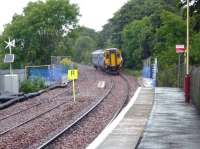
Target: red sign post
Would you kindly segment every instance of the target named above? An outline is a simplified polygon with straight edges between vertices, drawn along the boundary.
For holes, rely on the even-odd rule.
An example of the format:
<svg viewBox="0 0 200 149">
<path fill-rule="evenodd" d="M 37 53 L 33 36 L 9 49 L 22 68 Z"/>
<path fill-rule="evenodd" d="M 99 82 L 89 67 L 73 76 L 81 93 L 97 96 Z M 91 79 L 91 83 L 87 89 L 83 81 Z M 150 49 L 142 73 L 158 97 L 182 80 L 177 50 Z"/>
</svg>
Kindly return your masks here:
<svg viewBox="0 0 200 149">
<path fill-rule="evenodd" d="M 181 64 L 181 57 L 184 52 L 185 52 L 185 48 L 184 45 L 176 45 L 176 52 L 178 55 L 178 72 L 177 76 L 178 80 L 177 85 L 180 89 L 181 85 L 181 79 L 182 81 L 181 77 L 182 79 L 182 75 L 181 71 L 182 73 Z"/>
<path fill-rule="evenodd" d="M 185 52 L 185 48 L 184 45 L 176 45 L 176 53 L 184 53 Z"/>
</svg>

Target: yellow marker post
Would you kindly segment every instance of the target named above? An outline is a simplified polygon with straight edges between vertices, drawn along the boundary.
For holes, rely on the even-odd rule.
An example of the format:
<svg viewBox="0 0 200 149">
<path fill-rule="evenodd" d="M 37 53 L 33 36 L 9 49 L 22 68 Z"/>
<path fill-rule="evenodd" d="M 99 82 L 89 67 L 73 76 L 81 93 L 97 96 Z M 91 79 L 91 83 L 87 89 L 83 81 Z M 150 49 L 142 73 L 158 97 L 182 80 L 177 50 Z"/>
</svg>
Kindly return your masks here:
<svg viewBox="0 0 200 149">
<path fill-rule="evenodd" d="M 75 98 L 75 87 L 74 78 L 72 82 L 73 82 L 73 93 L 74 103 L 76 101 Z"/>
<path fill-rule="evenodd" d="M 72 80 L 73 86 L 73 93 L 74 103 L 76 101 L 75 98 L 75 81 L 73 81 L 78 79 L 78 70 L 73 70 L 75 69 L 71 70 L 68 70 L 68 80 Z"/>
</svg>

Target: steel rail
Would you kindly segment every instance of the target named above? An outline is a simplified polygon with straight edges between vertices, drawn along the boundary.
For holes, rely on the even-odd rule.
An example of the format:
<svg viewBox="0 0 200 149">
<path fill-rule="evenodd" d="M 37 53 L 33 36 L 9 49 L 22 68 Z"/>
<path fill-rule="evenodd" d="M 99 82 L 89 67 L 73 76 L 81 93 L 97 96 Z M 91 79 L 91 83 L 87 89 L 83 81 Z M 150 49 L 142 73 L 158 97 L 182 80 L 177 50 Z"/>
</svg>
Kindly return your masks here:
<svg viewBox="0 0 200 149">
<path fill-rule="evenodd" d="M 13 127 L 1 133 L 0 132 L 0 136 L 1 136 L 11 131 L 12 130 L 13 130 L 19 127 L 28 123 L 29 122 L 41 117 L 42 116 L 46 114 L 55 109 L 56 109 L 61 106 L 67 103 L 67 102 L 68 101 L 64 102 L 50 109 L 49 109 L 46 111 L 28 120 L 19 124 L 19 125 Z"/>
<path fill-rule="evenodd" d="M 42 149 L 46 147 L 54 141 L 64 133 L 71 128 L 81 120 L 85 117 L 97 107 L 106 97 L 110 94 L 112 90 L 114 85 L 112 84 L 114 84 L 112 80 L 111 83 L 111 85 L 109 89 L 104 96 L 100 98 L 101 99 L 97 101 L 99 102 L 97 102 L 88 110 L 73 122 L 66 127 L 62 130 L 59 132 L 54 136 L 38 147 L 36 148 L 38 149 Z"/>
<path fill-rule="evenodd" d="M 130 91 L 130 85 L 126 77 L 120 73 L 119 72 L 120 77 L 126 82 L 127 90 L 127 92 L 122 105 L 121 106 L 118 110 L 117 113 L 116 111 L 113 117 L 110 121 L 108 125 L 113 122 L 113 121 L 119 114 L 127 104 L 129 100 L 129 96 L 130 94 L 129 89 Z"/>
<path fill-rule="evenodd" d="M 1 122 L 2 120 L 10 118 L 10 117 L 18 114 L 26 111 L 33 108 L 34 107 L 35 107 L 41 104 L 42 103 L 39 103 L 35 104 L 23 110 L 15 112 L 9 115 L 7 115 L 0 119 Z"/>
<path fill-rule="evenodd" d="M 4 117 L 0 119 L 0 121 L 7 119 L 13 116 L 21 113 L 29 110 L 33 108 L 42 104 L 45 104 L 43 103 L 39 103 L 35 104 L 23 110 L 19 111 L 16 112 L 9 115 L 7 115 Z M 58 97 L 58 96 L 62 95 L 67 91 L 64 91 L 60 93 L 48 99 L 49 98 L 45 98 L 41 100 L 48 100 L 46 99 L 51 100 Z"/>
</svg>

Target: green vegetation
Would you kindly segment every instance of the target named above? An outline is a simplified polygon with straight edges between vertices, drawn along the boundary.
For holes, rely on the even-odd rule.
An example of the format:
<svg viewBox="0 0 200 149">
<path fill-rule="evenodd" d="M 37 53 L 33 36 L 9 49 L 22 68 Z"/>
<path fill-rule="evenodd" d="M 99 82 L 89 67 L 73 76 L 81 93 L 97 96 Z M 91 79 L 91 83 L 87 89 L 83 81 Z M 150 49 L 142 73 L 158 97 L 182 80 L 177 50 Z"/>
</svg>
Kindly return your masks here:
<svg viewBox="0 0 200 149">
<path fill-rule="evenodd" d="M 73 35 L 70 31 L 76 27 L 77 22 L 77 18 L 79 14 L 77 6 L 73 4 L 73 5 L 69 3 L 69 0 L 48 0 L 45 2 L 41 1 L 35 2 L 30 2 L 26 8 L 25 6 L 23 13 L 20 15 L 14 15 L 11 23 L 7 24 L 1 37 L 0 38 L 0 43 L 2 43 L 10 37 L 16 39 L 16 47 L 13 51 L 16 56 L 15 64 L 14 62 L 15 67 L 22 67 L 25 65 L 31 65 L 50 64 L 51 55 L 69 55 L 72 53 L 69 48 L 70 40 Z M 0 49 L 4 49 L 4 44 L 1 44 Z M 0 50 L 2 55 L 4 50 Z"/>
<path fill-rule="evenodd" d="M 97 49 L 98 48 L 99 34 L 92 29 L 91 29 L 84 27 L 79 27 L 78 29 L 74 30 L 74 32 L 76 35 L 75 39 L 74 37 L 73 47 L 72 45 L 73 53 L 73 60 L 79 63 L 88 64 L 91 62 L 91 52 Z"/>
<path fill-rule="evenodd" d="M 36 92 L 42 89 L 44 89 L 48 86 L 46 86 L 44 80 L 43 80 L 39 78 L 35 78 L 37 79 L 29 80 L 25 80 L 21 83 L 20 90 L 21 92 L 28 93 Z"/>
<path fill-rule="evenodd" d="M 141 75 L 141 71 L 137 70 L 125 69 L 121 70 L 124 71 L 122 72 L 128 75 L 135 76 L 137 78 L 139 78 Z"/>
<path fill-rule="evenodd" d="M 35 2 L 30 2 L 21 15 L 14 15 L 11 23 L 6 25 L 3 33 L 0 37 L 0 49 L 4 49 L 4 40 L 6 40 L 10 37 L 16 39 L 16 48 L 13 50 L 16 55 L 16 61 L 13 66 L 16 68 L 22 68 L 26 65 L 36 65 L 49 64 L 51 55 L 71 56 L 72 60 L 80 63 L 89 64 L 91 59 L 91 51 L 101 48 L 115 47 L 122 49 L 124 60 L 124 68 L 136 71 L 142 69 L 142 61 L 150 56 L 153 58 L 157 56 L 159 67 L 159 85 L 166 86 L 174 86 L 176 79 L 176 66 L 179 58 L 175 52 L 175 44 L 184 44 L 186 40 L 186 13 L 184 7 L 186 1 L 176 0 L 130 0 L 123 6 L 119 9 L 103 28 L 102 32 L 96 32 L 92 29 L 84 27 L 79 27 L 77 23 L 78 22 L 79 10 L 78 6 L 69 3 L 69 0 L 48 0 L 45 2 L 41 1 Z M 191 65 L 199 66 L 200 56 L 200 0 L 194 0 L 191 9 L 190 20 L 191 46 L 190 59 Z M 0 58 L 4 56 L 6 50 L 0 50 Z M 0 67 L 5 68 L 6 66 L 1 61 Z M 68 61 L 62 63 L 69 66 Z"/>
<path fill-rule="evenodd" d="M 142 60 L 143 60 L 150 56 L 158 58 L 159 72 L 158 77 L 158 81 L 159 85 L 164 86 L 174 86 L 178 83 L 176 83 L 178 56 L 175 51 L 175 44 L 185 44 L 186 38 L 186 22 L 184 5 L 185 1 L 173 0 L 146 0 L 142 1 L 136 0 L 129 0 L 119 11 L 115 13 L 114 17 L 109 20 L 108 24 L 105 25 L 100 35 L 102 46 L 105 47 L 112 45 L 113 46 L 122 48 L 123 52 L 125 56 L 125 66 L 127 69 L 140 70 L 142 67 Z M 191 65 L 199 65 L 200 59 L 200 49 L 199 51 L 200 44 L 199 40 L 200 28 L 199 21 L 200 15 L 199 11 L 200 7 L 200 1 L 196 0 L 194 4 L 191 7 L 191 31 L 191 48 L 190 59 Z"/>
</svg>

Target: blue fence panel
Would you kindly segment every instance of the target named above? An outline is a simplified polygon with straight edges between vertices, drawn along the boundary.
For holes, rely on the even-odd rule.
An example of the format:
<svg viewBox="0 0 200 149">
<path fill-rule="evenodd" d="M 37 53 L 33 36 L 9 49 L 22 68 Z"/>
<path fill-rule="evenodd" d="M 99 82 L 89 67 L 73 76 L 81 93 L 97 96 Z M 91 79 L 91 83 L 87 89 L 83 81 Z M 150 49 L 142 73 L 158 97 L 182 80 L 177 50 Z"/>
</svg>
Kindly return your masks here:
<svg viewBox="0 0 200 149">
<path fill-rule="evenodd" d="M 62 78 L 62 76 L 66 75 L 67 73 L 67 69 L 68 71 L 67 67 L 65 67 L 61 65 L 53 65 L 55 66 L 50 67 L 52 66 L 40 67 L 29 67 L 27 74 L 28 72 L 28 79 L 40 78 L 44 80 L 47 85 L 49 85 L 55 83 L 61 82 Z"/>
<path fill-rule="evenodd" d="M 50 67 L 46 66 L 48 67 L 35 67 L 28 69 L 28 77 L 29 79 L 40 78 L 46 81 L 49 81 L 50 79 Z"/>
<path fill-rule="evenodd" d="M 151 78 L 152 74 L 152 72 L 151 67 L 147 66 L 145 66 L 143 67 L 142 76 L 145 78 Z"/>
<path fill-rule="evenodd" d="M 62 69 L 60 65 L 58 65 L 52 68 L 52 80 L 54 81 L 58 81 L 62 79 Z"/>
</svg>

